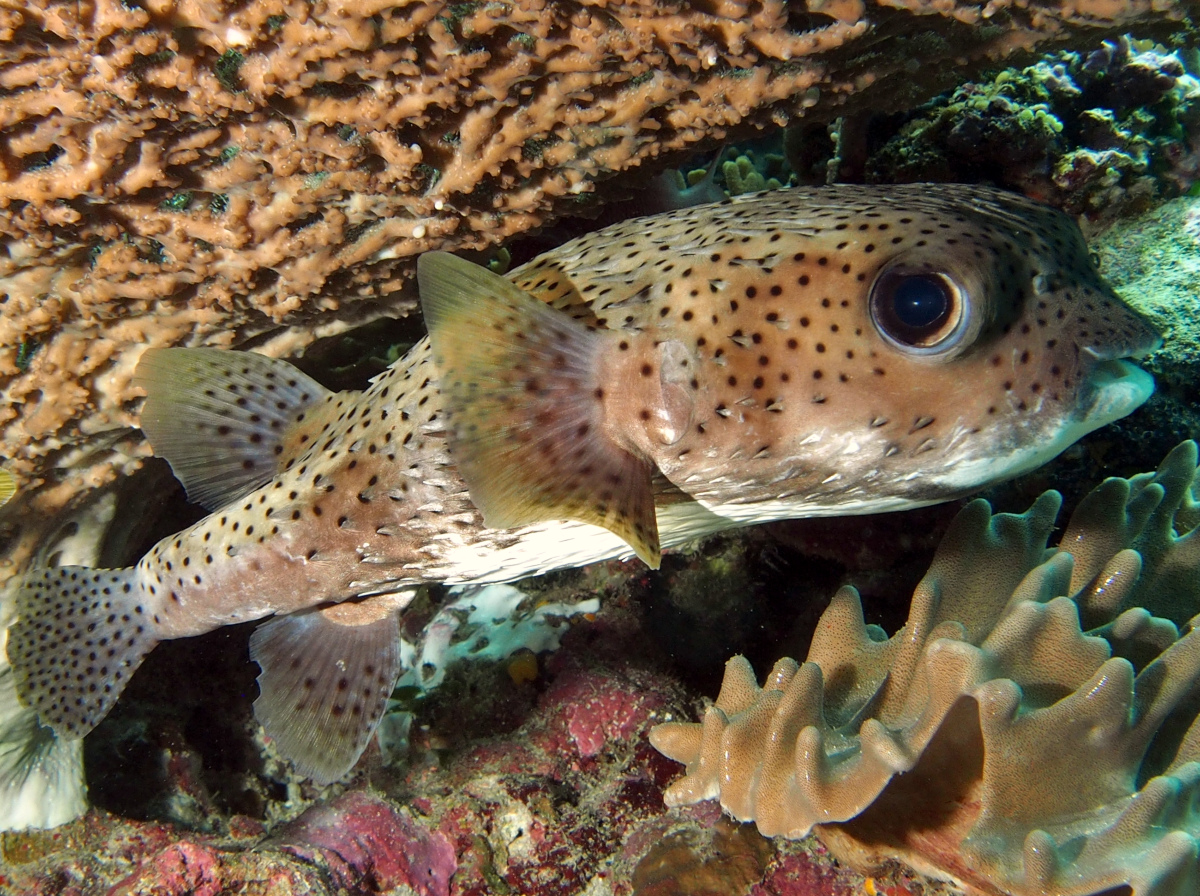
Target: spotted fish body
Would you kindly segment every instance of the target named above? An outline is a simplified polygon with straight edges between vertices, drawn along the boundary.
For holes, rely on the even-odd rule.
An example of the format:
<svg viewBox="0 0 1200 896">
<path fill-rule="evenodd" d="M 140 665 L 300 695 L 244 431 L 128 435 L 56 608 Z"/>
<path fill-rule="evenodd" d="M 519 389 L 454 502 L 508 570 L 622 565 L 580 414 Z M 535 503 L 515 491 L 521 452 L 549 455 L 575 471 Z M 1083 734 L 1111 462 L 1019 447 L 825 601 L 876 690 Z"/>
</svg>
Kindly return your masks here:
<svg viewBox="0 0 1200 896">
<path fill-rule="evenodd" d="M 484 323 L 484 309 L 504 304 L 472 302 L 478 289 L 438 296 L 437 283 L 421 283 L 435 348 L 444 356 L 442 389 L 452 412 L 456 459 L 487 517 L 489 493 L 505 474 L 514 480 L 508 492 L 523 496 L 572 480 L 578 430 L 604 428 L 618 447 L 708 510 L 741 523 L 783 516 L 861 513 L 945 500 L 1046 462 L 1089 430 L 1122 416 L 1143 401 L 1153 386 L 1146 375 L 1121 359 L 1156 346 L 1158 335 L 1099 279 L 1075 224 L 1056 211 L 998 190 L 919 185 L 878 190 L 844 187 L 770 193 L 609 228 L 544 255 L 513 275 L 517 284 L 592 330 L 596 391 L 581 382 L 571 394 L 593 401 L 592 414 L 567 414 L 547 396 L 549 376 L 517 356 L 534 337 L 509 331 L 514 326 L 537 329 L 533 321 L 506 309 Z M 950 312 L 926 333 L 909 332 L 910 346 L 888 331 L 887 285 L 922 277 L 948 293 Z M 431 297 L 453 307 L 444 323 L 429 308 Z M 630 536 L 629 527 L 595 512 L 592 519 Z M 535 433 L 525 452 L 509 436 Z M 503 406 L 509 394 L 541 398 Z M 507 361 L 498 375 L 491 343 Z M 545 476 L 546 458 L 558 463 L 557 476 Z M 493 462 L 503 452 L 509 460 L 501 473 Z M 552 491 L 540 500 L 562 506 Z"/>
<path fill-rule="evenodd" d="M 438 252 L 420 259 L 421 292 L 432 341 L 424 340 L 361 393 L 330 393 L 285 363 L 249 354 L 196 350 L 147 352 L 138 373 L 148 392 L 142 428 L 210 516 L 152 549 L 134 569 L 103 571 L 69 568 L 37 571 L 23 582 L 8 646 L 20 693 L 60 735 L 82 736 L 108 711 L 131 672 L 156 642 L 274 614 L 252 639 L 252 655 L 263 668 L 255 714 L 301 770 L 323 781 L 337 778 L 355 762 L 380 716 L 400 665 L 397 636 L 404 587 L 427 581 L 497 581 L 635 551 L 653 565 L 662 549 L 728 526 L 798 515 L 863 513 L 945 500 L 1039 464 L 1088 431 L 1130 412 L 1151 393 L 1151 379 L 1124 359 L 1155 347 L 1158 335 L 1099 280 L 1076 227 L 1066 217 L 1018 197 L 976 187 L 923 186 L 779 191 L 632 221 L 566 244 L 503 278 Z"/>
</svg>

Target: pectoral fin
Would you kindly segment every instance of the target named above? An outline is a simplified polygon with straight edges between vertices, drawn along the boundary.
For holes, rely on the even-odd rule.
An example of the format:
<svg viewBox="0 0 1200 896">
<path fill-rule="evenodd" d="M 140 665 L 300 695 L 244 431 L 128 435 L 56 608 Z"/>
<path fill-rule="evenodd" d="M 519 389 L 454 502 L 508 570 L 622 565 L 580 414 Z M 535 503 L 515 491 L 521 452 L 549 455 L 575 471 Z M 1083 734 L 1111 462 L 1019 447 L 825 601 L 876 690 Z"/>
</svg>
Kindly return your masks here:
<svg viewBox="0 0 1200 896">
<path fill-rule="evenodd" d="M 452 454 L 474 502 L 490 527 L 506 528 L 568 518 L 604 527 L 624 539 L 649 566 L 657 568 L 661 559 L 652 485 L 653 464 L 617 443 L 605 426 L 597 362 L 608 338 L 618 335 L 589 329 L 569 316 L 531 297 L 503 277 L 443 252 L 422 255 L 418 267 L 422 303 L 449 417 Z"/>
</svg>

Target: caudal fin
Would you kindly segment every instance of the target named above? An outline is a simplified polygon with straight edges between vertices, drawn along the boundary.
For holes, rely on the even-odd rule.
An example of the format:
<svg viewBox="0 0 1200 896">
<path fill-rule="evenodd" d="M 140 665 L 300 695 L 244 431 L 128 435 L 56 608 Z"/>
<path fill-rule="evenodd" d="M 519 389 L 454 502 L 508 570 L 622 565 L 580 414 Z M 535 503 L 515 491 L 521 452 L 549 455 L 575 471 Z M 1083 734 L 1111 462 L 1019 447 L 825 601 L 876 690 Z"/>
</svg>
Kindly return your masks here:
<svg viewBox="0 0 1200 896">
<path fill-rule="evenodd" d="M 101 570 L 78 567 L 59 567 L 32 571 L 18 586 L 15 599 L 18 618 L 8 629 L 7 652 L 13 670 L 19 699 L 37 712 L 42 722 L 62 737 L 81 738 L 108 713 L 132 675 L 156 641 L 134 568 Z"/>
</svg>

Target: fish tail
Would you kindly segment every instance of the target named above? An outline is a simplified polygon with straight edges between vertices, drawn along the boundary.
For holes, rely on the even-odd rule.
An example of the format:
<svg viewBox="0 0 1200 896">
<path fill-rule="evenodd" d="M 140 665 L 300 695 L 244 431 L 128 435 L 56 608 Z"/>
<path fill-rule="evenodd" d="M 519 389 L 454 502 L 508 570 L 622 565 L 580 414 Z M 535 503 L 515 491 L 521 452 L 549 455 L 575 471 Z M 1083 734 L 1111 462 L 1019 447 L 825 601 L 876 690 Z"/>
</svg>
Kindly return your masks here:
<svg viewBox="0 0 1200 896">
<path fill-rule="evenodd" d="M 652 485 L 653 465 L 616 442 L 605 424 L 600 364 L 608 333 L 593 331 L 564 313 L 530 296 L 507 279 L 441 251 L 421 256 L 418 272 L 422 304 L 449 417 L 452 456 L 487 526 L 506 528 L 569 518 L 604 527 L 625 540 L 648 565 L 658 567 L 660 552 Z"/>
<path fill-rule="evenodd" d="M 5 667 L 0 674 L 0 830 L 19 831 L 28 828 L 49 828 L 64 824 L 82 815 L 87 809 L 81 741 L 60 739 L 50 729 L 38 723 L 36 712 L 20 703 L 12 676 Z"/>
<path fill-rule="evenodd" d="M 15 596 L 17 619 L 8 629 L 6 650 L 13 669 L 19 699 L 37 712 L 42 722 L 62 737 L 81 738 L 107 714 L 137 667 L 157 642 L 136 568 L 104 570 L 70 566 L 35 570 L 20 581 Z"/>
</svg>

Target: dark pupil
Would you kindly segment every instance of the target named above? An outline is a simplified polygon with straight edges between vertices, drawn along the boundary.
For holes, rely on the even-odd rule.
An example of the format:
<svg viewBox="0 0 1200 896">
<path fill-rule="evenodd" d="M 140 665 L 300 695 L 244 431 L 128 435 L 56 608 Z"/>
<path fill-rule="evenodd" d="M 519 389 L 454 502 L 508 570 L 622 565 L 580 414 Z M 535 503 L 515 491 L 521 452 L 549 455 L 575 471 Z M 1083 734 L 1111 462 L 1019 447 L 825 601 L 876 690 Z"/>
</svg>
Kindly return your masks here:
<svg viewBox="0 0 1200 896">
<path fill-rule="evenodd" d="M 941 282 L 930 277 L 919 275 L 910 275 L 905 277 L 896 285 L 893 296 L 893 308 L 896 319 L 905 326 L 918 330 L 922 330 L 938 322 L 948 311 L 949 301 Z"/>
</svg>

